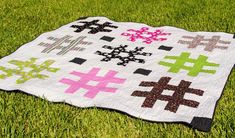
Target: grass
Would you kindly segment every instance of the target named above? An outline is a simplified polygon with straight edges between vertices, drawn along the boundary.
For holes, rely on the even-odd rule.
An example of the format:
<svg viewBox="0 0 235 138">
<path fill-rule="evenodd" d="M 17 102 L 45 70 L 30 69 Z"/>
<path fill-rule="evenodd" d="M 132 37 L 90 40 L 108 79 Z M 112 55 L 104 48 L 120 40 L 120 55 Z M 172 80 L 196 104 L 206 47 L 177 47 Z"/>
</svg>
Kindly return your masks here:
<svg viewBox="0 0 235 138">
<path fill-rule="evenodd" d="M 5 56 L 13 52 L 23 44 L 32 40 L 42 33 L 53 30 L 76 19 L 81 16 L 105 16 L 116 21 L 122 21 L 141 22 L 153 26 L 161 26 L 168 25 L 186 29 L 192 31 L 215 31 L 231 33 L 235 32 L 235 2 L 231 0 L 171 0 L 167 1 L 161 0 L 65 0 L 0 0 L 0 58 Z M 233 70 L 226 85 L 223 95 L 217 106 L 212 126 L 211 132 L 206 133 L 191 129 L 186 126 L 181 124 L 165 123 L 152 123 L 140 120 L 118 112 L 101 109 L 91 108 L 81 108 L 75 107 L 62 103 L 51 103 L 47 101 L 18 91 L 10 92 L 0 91 L 0 137 L 91 137 L 235 137 L 235 118 L 234 114 L 235 106 L 235 98 L 234 94 L 235 86 L 235 71 Z"/>
</svg>

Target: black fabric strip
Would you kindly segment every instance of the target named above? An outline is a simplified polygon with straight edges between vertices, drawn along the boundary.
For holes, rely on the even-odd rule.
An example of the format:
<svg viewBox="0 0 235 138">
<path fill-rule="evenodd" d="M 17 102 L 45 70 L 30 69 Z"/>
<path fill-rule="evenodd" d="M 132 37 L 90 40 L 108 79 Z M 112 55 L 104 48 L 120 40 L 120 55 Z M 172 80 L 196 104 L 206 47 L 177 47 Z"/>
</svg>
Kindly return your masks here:
<svg viewBox="0 0 235 138">
<path fill-rule="evenodd" d="M 170 47 L 162 45 L 157 49 L 169 51 L 174 47 Z"/>
<path fill-rule="evenodd" d="M 75 63 L 80 65 L 84 63 L 86 60 L 87 59 L 78 58 L 75 58 L 69 62 Z"/>
<path fill-rule="evenodd" d="M 135 74 L 139 74 L 148 76 L 152 71 L 150 70 L 148 70 L 140 68 L 138 69 L 133 73 Z"/>
<path fill-rule="evenodd" d="M 192 127 L 193 128 L 203 131 L 208 132 L 210 131 L 212 122 L 212 119 L 203 117 L 194 117 L 190 124 Z"/>
<path fill-rule="evenodd" d="M 114 40 L 115 38 L 114 37 L 104 36 L 99 39 L 104 40 L 110 42 Z"/>
</svg>

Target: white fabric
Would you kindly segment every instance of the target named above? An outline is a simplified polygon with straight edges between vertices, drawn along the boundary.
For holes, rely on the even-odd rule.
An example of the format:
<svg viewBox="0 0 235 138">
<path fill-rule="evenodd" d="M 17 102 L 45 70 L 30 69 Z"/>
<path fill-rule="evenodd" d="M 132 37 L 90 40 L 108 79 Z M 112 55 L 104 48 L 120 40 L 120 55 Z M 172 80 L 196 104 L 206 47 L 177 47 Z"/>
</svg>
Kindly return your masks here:
<svg viewBox="0 0 235 138">
<path fill-rule="evenodd" d="M 25 92 L 48 100 L 54 102 L 65 102 L 72 105 L 80 107 L 89 107 L 93 106 L 114 109 L 122 111 L 133 116 L 147 120 L 162 122 L 183 122 L 190 123 L 194 117 L 201 117 L 212 118 L 217 100 L 219 99 L 231 70 L 235 62 L 235 49 L 233 35 L 220 32 L 190 32 L 177 28 L 168 26 L 158 27 L 151 27 L 145 24 L 125 22 L 115 22 L 103 17 L 89 17 L 68 24 L 50 32 L 44 33 L 34 40 L 22 46 L 15 52 L 10 55 L 5 57 L 0 60 L 0 66 L 12 69 L 18 67 L 8 62 L 12 60 L 29 61 L 32 57 L 37 59 L 36 64 L 38 65 L 48 60 L 52 60 L 56 61 L 50 67 L 60 69 L 56 72 L 50 72 L 46 70 L 39 73 L 49 76 L 44 79 L 35 78 L 31 79 L 23 83 L 15 83 L 21 76 L 14 73 L 10 76 L 0 79 L 0 89 L 9 91 L 14 90 L 20 90 Z M 154 87 L 144 87 L 138 85 L 143 81 L 149 81 L 158 82 L 161 77 L 171 77 L 169 84 L 177 86 L 181 80 L 192 82 L 190 88 L 203 90 L 204 92 L 202 96 L 186 93 L 183 98 L 199 102 L 198 108 L 180 105 L 175 113 L 164 109 L 169 101 L 157 100 L 152 108 L 141 107 L 146 97 L 131 96 L 134 91 L 149 91 Z M 94 68 L 99 68 L 100 70 L 97 76 L 103 76 L 111 70 L 118 72 L 114 77 L 126 80 L 122 83 L 108 83 L 107 87 L 118 89 L 113 93 L 101 91 L 93 98 L 85 97 L 87 89 L 79 89 L 73 93 L 67 93 L 65 92 L 70 86 L 59 81 L 64 78 L 79 81 L 80 77 L 70 74 L 71 72 L 75 71 L 83 73 L 87 73 Z M 180 56 L 181 52 L 186 52 L 190 53 L 190 58 L 198 59 L 199 55 L 203 55 L 208 57 L 207 61 L 213 63 L 219 64 L 218 67 L 204 67 L 202 68 L 217 71 L 213 74 L 200 72 L 197 76 L 192 76 L 188 75 L 188 71 L 182 69 L 177 73 L 169 72 L 170 67 L 160 65 L 159 62 L 162 61 L 174 63 L 174 60 L 164 59 L 165 56 Z M 103 48 L 104 45 L 115 47 L 122 45 L 128 45 L 127 49 L 132 50 L 136 47 L 145 47 L 141 52 L 152 53 L 151 56 L 136 55 L 136 57 L 145 61 L 145 63 L 139 63 L 130 61 L 126 66 L 118 65 L 119 59 L 113 59 L 107 62 L 101 60 L 105 57 L 96 53 L 98 51 L 110 53 L 112 50 Z M 72 36 L 71 41 L 81 36 L 86 36 L 84 41 L 93 43 L 89 45 L 81 45 L 77 46 L 85 49 L 82 51 L 70 51 L 63 55 L 58 55 L 59 49 L 55 49 L 48 53 L 41 53 L 46 47 L 38 45 L 41 43 L 52 43 L 55 41 L 47 39 L 49 37 L 61 38 L 67 35 Z M 201 45 L 194 48 L 188 48 L 187 44 L 178 43 L 179 40 L 189 41 L 191 40 L 181 36 L 190 36 L 194 37 L 197 35 L 201 35 L 209 39 L 213 36 L 221 36 L 220 40 L 229 41 L 231 44 L 224 44 L 216 43 L 220 46 L 227 46 L 227 49 L 216 48 L 211 51 L 204 51 L 205 46 Z M 165 38 L 168 40 L 157 41 L 153 41 L 149 44 L 144 43 L 142 39 L 137 39 L 135 42 L 128 40 L 129 36 L 120 35 L 125 32 L 131 32 L 127 29 L 133 29 L 138 30 L 143 27 L 148 27 L 152 32 L 158 29 L 171 34 L 159 36 L 161 38 Z M 94 20 L 99 20 L 99 25 L 108 21 L 119 28 L 112 28 L 106 27 L 112 32 L 100 32 L 93 34 L 87 33 L 92 29 L 86 29 L 80 32 L 75 32 L 76 28 L 70 27 L 73 25 L 84 25 L 79 21 L 91 21 Z M 146 69 L 151 71 L 149 75 L 145 75 L 134 73 L 138 68 Z M 69 62 L 75 58 L 81 58 L 87 60 L 81 65 L 71 62 Z M 99 39 L 104 36 L 114 37 L 112 42 Z M 162 45 L 173 48 L 169 51 L 157 49 Z M 164 93 L 170 95 L 174 92 L 165 89 Z M 89 85 L 97 86 L 97 82 L 89 82 Z M 0 69 L 0 75 L 7 73 Z M 192 66 L 192 63 L 184 63 L 188 66 Z M 67 43 L 61 44 L 66 48 Z"/>
</svg>

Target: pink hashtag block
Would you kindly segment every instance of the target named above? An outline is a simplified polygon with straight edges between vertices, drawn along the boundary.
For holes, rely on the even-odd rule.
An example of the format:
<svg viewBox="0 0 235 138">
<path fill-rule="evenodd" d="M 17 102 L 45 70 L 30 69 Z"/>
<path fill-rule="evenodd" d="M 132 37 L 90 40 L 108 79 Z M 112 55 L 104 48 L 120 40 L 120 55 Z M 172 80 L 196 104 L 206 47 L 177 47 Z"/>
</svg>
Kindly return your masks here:
<svg viewBox="0 0 235 138">
<path fill-rule="evenodd" d="M 125 32 L 120 35 L 127 36 L 129 37 L 128 40 L 134 42 L 138 39 L 141 39 L 143 43 L 150 44 L 154 41 L 164 41 L 168 39 L 166 38 L 162 38 L 162 37 L 167 35 L 171 35 L 171 33 L 164 33 L 163 31 L 156 29 L 154 32 L 148 31 L 150 29 L 147 27 L 143 27 L 139 30 L 131 29 L 126 30 L 129 32 Z"/>
<path fill-rule="evenodd" d="M 75 71 L 71 72 L 70 74 L 81 77 L 80 78 L 80 80 L 76 81 L 65 78 L 64 78 L 58 82 L 60 82 L 71 86 L 64 92 L 67 93 L 74 93 L 78 90 L 82 88 L 88 90 L 86 94 L 83 96 L 90 98 L 94 98 L 100 91 L 104 92 L 115 93 L 117 89 L 118 88 L 113 88 L 107 87 L 108 83 L 124 84 L 122 83 L 124 83 L 126 79 L 116 78 L 114 77 L 118 72 L 111 70 L 107 73 L 104 77 L 96 76 L 97 74 L 100 70 L 100 68 L 94 68 L 87 73 L 83 73 Z M 86 84 L 90 81 L 94 81 L 99 83 L 95 86 L 90 85 Z"/>
</svg>

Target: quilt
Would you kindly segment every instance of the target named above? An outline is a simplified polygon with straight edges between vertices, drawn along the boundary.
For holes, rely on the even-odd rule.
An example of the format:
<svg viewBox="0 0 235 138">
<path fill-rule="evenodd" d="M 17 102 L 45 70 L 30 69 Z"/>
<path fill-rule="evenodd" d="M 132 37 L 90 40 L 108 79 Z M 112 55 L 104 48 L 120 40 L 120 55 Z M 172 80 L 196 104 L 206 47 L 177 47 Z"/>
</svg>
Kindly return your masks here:
<svg viewBox="0 0 235 138">
<path fill-rule="evenodd" d="M 128 114 L 134 117 L 155 122 L 180 122 L 202 131 L 210 131 L 212 120 L 216 105 L 221 96 L 226 82 L 235 62 L 235 37 L 231 34 L 220 32 L 191 32 L 178 28 L 169 26 L 153 27 L 141 23 L 125 22 L 116 22 L 104 17 L 82 17 L 77 20 L 50 32 L 43 33 L 34 40 L 22 46 L 13 53 L 0 59 L 0 89 L 7 91 L 17 90 L 46 99 L 52 102 L 64 102 L 79 107 L 97 107 L 117 110 Z"/>
</svg>

